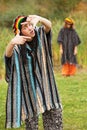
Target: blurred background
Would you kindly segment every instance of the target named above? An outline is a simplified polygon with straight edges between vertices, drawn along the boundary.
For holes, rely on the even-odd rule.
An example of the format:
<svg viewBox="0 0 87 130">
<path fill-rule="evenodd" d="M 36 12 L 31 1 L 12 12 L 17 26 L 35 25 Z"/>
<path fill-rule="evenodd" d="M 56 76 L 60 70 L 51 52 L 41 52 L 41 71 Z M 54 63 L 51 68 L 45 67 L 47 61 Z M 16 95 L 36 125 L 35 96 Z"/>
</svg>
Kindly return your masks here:
<svg viewBox="0 0 87 130">
<path fill-rule="evenodd" d="M 58 33 L 60 29 L 63 25 L 63 21 L 65 17 L 72 17 L 75 21 L 75 27 L 81 39 L 82 44 L 79 46 L 78 51 L 78 62 L 80 67 L 85 67 L 87 64 L 87 36 L 86 38 L 87 32 L 87 0 L 48 0 L 0 0 L 0 78 L 3 78 L 4 76 L 4 61 L 3 57 L 5 50 L 6 46 L 14 35 L 12 30 L 12 26 L 13 20 L 17 15 L 25 14 L 23 15 L 35 14 L 40 15 L 47 18 L 52 21 L 52 31 L 53 33 L 52 42 L 53 60 L 54 66 L 60 66 L 60 62 L 59 47 L 57 43 L 57 39 Z"/>
<path fill-rule="evenodd" d="M 64 130 L 87 130 L 87 121 L 86 123 L 87 117 L 87 67 L 87 0 L 0 0 L 0 130 L 5 130 L 4 126 L 5 124 L 5 109 L 7 90 L 7 84 L 4 79 L 5 72 L 4 61 L 4 57 L 5 49 L 7 45 L 14 36 L 14 34 L 12 28 L 13 21 L 16 16 L 21 15 L 37 14 L 47 18 L 52 21 L 52 47 L 53 59 L 54 69 L 56 81 L 60 94 L 62 102 L 63 108 L 63 114 Z M 75 27 L 81 40 L 81 44 L 78 47 L 78 53 L 77 57 L 78 61 L 78 73 L 73 77 L 66 78 L 62 76 L 60 72 L 61 68 L 60 57 L 59 51 L 59 47 L 57 42 L 57 38 L 59 30 L 60 30 L 63 25 L 64 19 L 67 17 L 71 17 L 74 19 L 75 23 Z M 42 121 L 40 115 L 40 122 L 39 120 L 40 125 L 39 130 L 43 130 Z M 22 128 L 18 129 L 19 130 L 25 130 L 24 126 L 23 124 Z M 10 129 L 13 130 L 15 129 Z"/>
</svg>

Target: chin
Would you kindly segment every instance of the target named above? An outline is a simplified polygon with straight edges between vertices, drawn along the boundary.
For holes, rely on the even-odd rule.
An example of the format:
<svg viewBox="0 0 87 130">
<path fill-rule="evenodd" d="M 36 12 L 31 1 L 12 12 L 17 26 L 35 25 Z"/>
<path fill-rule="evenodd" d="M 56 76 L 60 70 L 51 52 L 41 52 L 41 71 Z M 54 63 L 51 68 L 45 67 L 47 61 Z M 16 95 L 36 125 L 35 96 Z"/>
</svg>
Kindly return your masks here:
<svg viewBox="0 0 87 130">
<path fill-rule="evenodd" d="M 30 36 L 33 38 L 35 37 L 35 32 L 33 35 Z"/>
</svg>

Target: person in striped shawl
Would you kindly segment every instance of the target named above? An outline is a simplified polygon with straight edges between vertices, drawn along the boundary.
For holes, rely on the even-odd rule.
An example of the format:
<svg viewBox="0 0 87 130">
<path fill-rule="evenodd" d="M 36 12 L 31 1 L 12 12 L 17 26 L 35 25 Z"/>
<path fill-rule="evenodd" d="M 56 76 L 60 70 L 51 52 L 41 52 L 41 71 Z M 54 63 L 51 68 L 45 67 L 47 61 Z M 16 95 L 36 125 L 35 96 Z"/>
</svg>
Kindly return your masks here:
<svg viewBox="0 0 87 130">
<path fill-rule="evenodd" d="M 6 80 L 8 84 L 7 98 L 6 107 L 6 128 L 17 128 L 21 126 L 22 121 L 25 121 L 26 130 L 38 130 L 38 117 L 41 112 L 42 114 L 44 130 L 62 130 L 62 109 L 60 100 L 55 80 L 53 70 L 52 58 L 51 43 L 52 39 L 51 38 L 51 22 L 47 19 L 40 16 L 34 15 L 30 15 L 28 16 L 18 16 L 14 21 L 13 27 L 15 35 L 7 46 L 6 48 L 5 55 Z"/>
</svg>

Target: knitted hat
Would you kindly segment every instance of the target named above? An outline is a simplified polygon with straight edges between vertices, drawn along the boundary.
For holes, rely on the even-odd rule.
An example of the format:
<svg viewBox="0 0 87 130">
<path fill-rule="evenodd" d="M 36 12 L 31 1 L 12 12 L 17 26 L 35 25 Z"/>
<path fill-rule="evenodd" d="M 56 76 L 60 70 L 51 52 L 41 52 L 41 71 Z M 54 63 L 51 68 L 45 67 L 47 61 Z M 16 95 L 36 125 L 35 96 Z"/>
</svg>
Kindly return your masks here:
<svg viewBox="0 0 87 130">
<path fill-rule="evenodd" d="M 20 16 L 16 17 L 16 18 L 13 23 L 13 28 L 15 35 L 18 33 L 18 30 L 22 31 L 21 30 L 21 23 L 25 22 L 27 17 L 25 16 Z"/>
<path fill-rule="evenodd" d="M 74 24 L 74 20 L 71 18 L 65 18 L 64 22 L 65 20 L 65 23 Z"/>
</svg>

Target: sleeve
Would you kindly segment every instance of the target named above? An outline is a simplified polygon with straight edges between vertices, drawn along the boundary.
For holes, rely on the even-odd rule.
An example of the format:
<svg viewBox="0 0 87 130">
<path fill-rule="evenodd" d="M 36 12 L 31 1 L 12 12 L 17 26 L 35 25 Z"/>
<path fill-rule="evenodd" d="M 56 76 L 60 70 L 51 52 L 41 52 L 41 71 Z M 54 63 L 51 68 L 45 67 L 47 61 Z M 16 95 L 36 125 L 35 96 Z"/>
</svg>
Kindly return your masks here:
<svg viewBox="0 0 87 130">
<path fill-rule="evenodd" d="M 63 43 L 63 28 L 59 31 L 57 41 L 59 44 L 62 43 Z"/>
<path fill-rule="evenodd" d="M 50 56 L 52 59 L 52 31 L 50 30 L 47 34 L 44 30 L 44 26 L 43 25 L 41 26 L 38 28 L 37 28 L 40 35 L 41 29 L 43 33 L 42 36 L 43 34 L 43 39 L 44 37 L 45 36 L 46 36 L 48 47 Z"/>
<path fill-rule="evenodd" d="M 46 42 L 47 40 L 47 44 L 49 53 L 51 60 L 51 61 L 53 65 L 52 58 L 52 31 L 50 30 L 47 34 L 44 30 L 44 27 L 42 26 L 40 26 L 38 30 L 41 35 L 42 33 L 43 41 Z M 45 38 L 46 38 L 46 39 L 45 40 Z"/>
<path fill-rule="evenodd" d="M 13 50 L 13 55 L 10 57 L 6 57 L 8 56 L 4 55 L 5 67 L 5 79 L 8 83 L 10 78 L 10 77 L 13 70 L 13 69 L 15 62 L 15 53 L 20 53 L 19 48 L 18 46 L 15 46 Z"/>
<path fill-rule="evenodd" d="M 49 52 L 51 59 L 52 57 L 52 31 L 51 30 L 47 33 L 46 34 L 47 40 Z"/>
<path fill-rule="evenodd" d="M 47 33 L 46 34 L 47 41 L 49 53 L 52 65 L 53 66 L 52 53 L 52 30 L 51 30 Z"/>
<path fill-rule="evenodd" d="M 81 41 L 76 31 L 74 31 L 73 42 L 76 46 L 80 44 L 81 42 Z"/>
<path fill-rule="evenodd" d="M 8 83 L 9 82 L 9 78 L 11 73 L 11 67 L 12 61 L 12 57 L 8 57 L 4 56 L 5 64 L 5 79 Z"/>
</svg>

